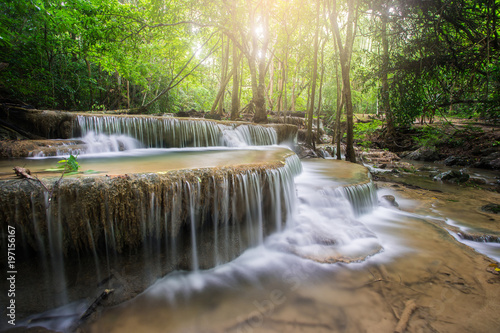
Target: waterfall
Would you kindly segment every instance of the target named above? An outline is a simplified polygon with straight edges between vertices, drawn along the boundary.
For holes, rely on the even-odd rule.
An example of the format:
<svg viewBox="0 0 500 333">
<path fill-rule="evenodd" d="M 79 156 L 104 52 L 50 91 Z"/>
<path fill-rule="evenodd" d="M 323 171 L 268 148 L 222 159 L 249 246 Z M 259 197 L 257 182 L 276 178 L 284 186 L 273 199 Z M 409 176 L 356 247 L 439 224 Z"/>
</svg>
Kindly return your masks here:
<svg viewBox="0 0 500 333">
<path fill-rule="evenodd" d="M 103 133 L 97 134 L 91 130 L 84 135 L 81 140 L 82 140 L 86 146 L 86 150 L 85 153 L 95 153 L 116 152 L 140 148 L 142 147 L 141 143 L 137 140 L 129 136 L 125 135 L 109 134 L 111 135 L 101 134 Z"/>
<path fill-rule="evenodd" d="M 220 145 L 225 146 L 236 147 L 254 145 L 272 145 L 278 143 L 277 134 L 273 128 L 253 125 L 246 125 L 234 126 L 220 125 L 222 135 Z"/>
<path fill-rule="evenodd" d="M 367 183 L 358 184 L 341 187 L 340 186 L 337 190 L 340 195 L 341 196 L 347 199 L 350 203 L 354 212 L 355 216 L 360 216 L 370 212 L 378 205 L 378 201 L 375 186 L 371 180 Z"/>
<path fill-rule="evenodd" d="M 44 296 L 51 300 L 56 292 L 59 296 L 57 305 L 74 300 L 75 296 L 66 290 L 69 281 L 73 281 L 82 270 L 95 270 L 88 276 L 94 276 L 97 281 L 87 280 L 88 288 L 94 286 L 131 254 L 138 257 L 134 260 L 143 263 L 142 274 L 147 283 L 152 283 L 156 278 L 176 269 L 206 269 L 232 260 L 249 247 L 262 245 L 267 235 L 282 229 L 293 209 L 295 197 L 294 177 L 301 172 L 300 159 L 290 151 L 276 162 L 229 167 L 176 170 L 162 173 L 138 174 L 115 177 L 92 176 L 80 178 L 66 177 L 55 186 L 56 179 L 44 179 L 48 188 L 54 188 L 52 195 L 28 182 L 4 181 L 0 195 L 0 203 L 4 208 L 0 216 L 7 223 L 16 222 L 19 239 L 25 239 L 31 248 L 48 267 L 46 280 L 54 285 L 44 289 L 48 294 Z M 22 214 L 24 207 L 28 207 L 29 212 Z"/>
<path fill-rule="evenodd" d="M 102 116 L 86 116 L 80 115 L 76 117 L 73 136 L 88 137 L 89 140 L 104 134 L 110 137 L 109 141 L 122 141 L 115 145 L 118 149 L 125 144 L 124 136 L 135 139 L 146 148 L 170 148 L 226 146 L 273 145 L 278 143 L 277 131 L 273 128 L 258 125 L 244 124 L 223 125 L 213 121 L 199 120 L 181 120 L 170 117 L 138 117 Z M 113 144 L 108 142 L 107 146 Z"/>
</svg>

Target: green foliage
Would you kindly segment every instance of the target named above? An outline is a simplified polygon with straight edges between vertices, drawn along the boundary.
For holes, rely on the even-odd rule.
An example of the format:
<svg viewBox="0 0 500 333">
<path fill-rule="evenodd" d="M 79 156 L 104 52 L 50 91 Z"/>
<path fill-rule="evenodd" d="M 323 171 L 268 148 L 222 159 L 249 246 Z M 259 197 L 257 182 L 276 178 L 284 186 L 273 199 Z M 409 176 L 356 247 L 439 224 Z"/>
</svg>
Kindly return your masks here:
<svg viewBox="0 0 500 333">
<path fill-rule="evenodd" d="M 244 54 L 241 63 L 241 108 L 249 103 L 253 95 L 248 55 L 254 49 L 248 13 L 254 2 L 241 0 L 228 1 L 88 0 L 33 0 L 27 1 L 5 0 L 0 3 L 0 62 L 8 67 L 0 66 L 0 92 L 38 107 L 77 110 L 103 110 L 143 106 L 186 75 L 182 81 L 152 105 L 148 112 L 159 113 L 191 109 L 210 110 L 222 77 L 222 53 L 218 50 L 203 63 L 198 65 L 223 34 L 231 59 L 233 46 Z M 357 34 L 351 56 L 352 101 L 355 112 L 374 113 L 381 110 L 382 99 L 381 84 L 383 73 L 388 77 L 390 107 L 396 126 L 409 127 L 423 115 L 434 113 L 495 121 L 500 118 L 500 52 L 497 35 L 500 13 L 494 2 L 452 1 L 429 0 L 404 2 L 384 1 L 360 2 Z M 275 108 L 279 97 L 283 94 L 289 110 L 293 98 L 296 110 L 306 110 L 309 101 L 308 90 L 311 85 L 313 53 L 311 47 L 316 26 L 320 27 L 324 53 L 323 110 L 328 119 L 337 107 L 337 92 L 342 89 L 336 77 L 340 75 L 339 56 L 324 14 L 316 21 L 315 5 L 305 6 L 302 0 L 287 0 L 254 9 L 259 15 L 264 8 L 269 11 L 269 69 L 265 74 L 268 108 Z M 355 133 L 362 142 L 370 130 L 356 124 Z M 383 8 L 391 8 L 391 14 L 383 25 L 381 20 Z M 423 133 L 422 140 L 428 145 L 435 141 L 430 133 Z M 384 51 L 382 35 L 387 36 L 388 59 L 383 57 Z M 344 13 L 346 2 L 337 2 L 339 12 Z M 227 92 L 224 107 L 229 111 L 230 101 Z M 260 37 L 256 45 L 262 47 Z M 197 49 L 210 39 L 202 49 Z"/>
<path fill-rule="evenodd" d="M 364 147 L 364 149 L 368 149 L 372 143 L 370 140 L 371 135 L 381 128 L 383 124 L 381 120 L 376 119 L 369 122 L 363 123 L 364 122 L 355 123 L 353 131 L 354 131 L 354 139 L 358 145 Z M 345 138 L 345 132 L 344 135 Z"/>
<path fill-rule="evenodd" d="M 370 135 L 374 133 L 379 129 L 380 129 L 383 124 L 381 120 L 376 119 L 369 122 L 363 123 L 364 122 L 355 123 L 354 126 L 354 139 L 360 141 L 360 140 L 364 140 Z"/>
<path fill-rule="evenodd" d="M 425 126 L 418 129 L 419 135 L 414 140 L 421 146 L 432 148 L 438 145 L 443 142 L 444 138 L 443 132 L 435 127 L 429 126 Z"/>
<path fill-rule="evenodd" d="M 55 168 L 47 169 L 44 171 L 54 171 L 61 172 L 63 176 L 66 175 L 73 175 L 79 173 L 79 170 L 80 166 L 78 161 L 77 160 L 77 156 L 70 154 L 70 156 L 66 159 L 60 160 L 56 163 L 60 164 Z"/>
<path fill-rule="evenodd" d="M 77 162 L 77 157 L 73 156 L 75 155 L 70 154 L 69 158 L 67 159 L 62 160 L 58 161 L 58 164 L 61 164 L 59 168 L 60 168 L 66 172 L 72 173 L 73 172 L 78 172 L 80 166 L 78 160 Z"/>
</svg>

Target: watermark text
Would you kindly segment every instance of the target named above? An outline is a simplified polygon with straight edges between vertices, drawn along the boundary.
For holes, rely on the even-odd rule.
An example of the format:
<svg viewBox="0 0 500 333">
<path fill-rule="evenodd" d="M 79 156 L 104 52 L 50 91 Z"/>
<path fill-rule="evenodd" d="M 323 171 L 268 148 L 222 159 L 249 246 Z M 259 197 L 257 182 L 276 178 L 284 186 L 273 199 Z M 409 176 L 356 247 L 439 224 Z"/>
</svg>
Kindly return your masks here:
<svg viewBox="0 0 500 333">
<path fill-rule="evenodd" d="M 16 231 L 14 227 L 9 225 L 8 227 L 7 246 L 7 287 L 7 298 L 8 296 L 7 311 L 8 323 L 11 325 L 15 325 L 16 317 L 16 277 L 17 273 L 16 262 Z"/>
</svg>

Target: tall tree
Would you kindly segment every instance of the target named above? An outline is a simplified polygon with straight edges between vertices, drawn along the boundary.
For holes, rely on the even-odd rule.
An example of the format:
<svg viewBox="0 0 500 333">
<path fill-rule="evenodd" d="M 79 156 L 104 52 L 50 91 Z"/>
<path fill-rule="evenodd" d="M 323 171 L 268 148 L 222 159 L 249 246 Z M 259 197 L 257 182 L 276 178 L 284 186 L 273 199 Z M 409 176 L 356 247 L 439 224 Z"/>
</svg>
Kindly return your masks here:
<svg viewBox="0 0 500 333">
<path fill-rule="evenodd" d="M 317 78 L 317 65 L 318 61 L 319 39 L 319 33 L 321 24 L 320 19 L 320 13 L 321 1 L 317 0 L 316 3 L 317 8 L 316 11 L 316 29 L 314 39 L 313 64 L 312 80 L 311 89 L 311 98 L 308 112 L 307 133 L 307 143 L 314 147 L 314 138 L 312 129 L 313 125 L 313 119 L 315 103 L 315 99 Z"/>
<path fill-rule="evenodd" d="M 237 120 L 239 113 L 240 106 L 239 89 L 239 68 L 240 56 L 238 52 L 238 48 L 233 44 L 232 48 L 233 72 L 233 81 L 231 97 L 231 120 Z"/>
<path fill-rule="evenodd" d="M 387 29 L 389 14 L 390 7 L 389 0 L 384 0 L 380 5 L 378 9 L 381 19 L 381 29 L 380 29 L 382 49 L 382 54 L 380 74 L 381 88 L 381 106 L 382 111 L 385 115 L 387 129 L 390 135 L 394 130 L 394 121 L 392 113 L 390 106 L 389 95 L 388 73 L 389 71 L 389 43 L 387 33 Z"/>
<path fill-rule="evenodd" d="M 329 17 L 336 41 L 339 53 L 342 76 L 342 95 L 343 93 L 342 100 L 343 100 L 346 113 L 347 122 L 346 155 L 346 160 L 353 162 L 356 162 L 356 158 L 353 145 L 353 111 L 351 87 L 350 76 L 351 59 L 356 28 L 357 24 L 358 10 L 359 4 L 358 0 L 347 0 L 347 21 L 345 25 L 345 41 L 342 41 L 342 38 L 338 23 L 339 17 L 337 4 L 337 0 L 333 0 L 332 2 L 328 2 L 330 13 Z"/>
</svg>

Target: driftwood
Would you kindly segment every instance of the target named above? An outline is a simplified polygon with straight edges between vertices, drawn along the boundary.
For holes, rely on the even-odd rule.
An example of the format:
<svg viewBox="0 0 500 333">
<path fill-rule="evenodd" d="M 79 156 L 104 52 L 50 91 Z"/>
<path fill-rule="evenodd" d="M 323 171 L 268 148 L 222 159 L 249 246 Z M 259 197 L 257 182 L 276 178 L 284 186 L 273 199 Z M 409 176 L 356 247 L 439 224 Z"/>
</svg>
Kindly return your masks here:
<svg viewBox="0 0 500 333">
<path fill-rule="evenodd" d="M 13 169 L 16 175 L 17 176 L 23 178 L 35 180 L 35 179 L 31 174 L 30 170 L 22 167 L 17 166 L 13 168 Z"/>
<path fill-rule="evenodd" d="M 64 171 L 63 169 L 61 176 L 56 182 L 50 190 L 45 183 L 37 177 L 38 176 L 33 177 L 30 170 L 22 167 L 17 166 L 13 168 L 13 169 L 16 175 L 17 176 L 23 179 L 34 180 L 32 181 L 38 182 L 49 195 L 48 198 L 48 204 L 50 205 L 52 198 L 54 189 L 56 188 L 63 178 L 65 169 Z"/>
<path fill-rule="evenodd" d="M 85 312 L 80 318 L 80 321 L 84 321 L 94 313 L 99 305 L 103 302 L 102 301 L 106 300 L 109 295 L 115 291 L 112 289 L 105 289 L 95 300 L 88 308 Z"/>
<path fill-rule="evenodd" d="M 402 314 L 400 319 L 394 331 L 394 333 L 400 333 L 404 332 L 408 324 L 410 318 L 413 312 L 417 307 L 417 306 L 414 300 L 409 300 L 405 303 L 405 307 Z"/>
</svg>

